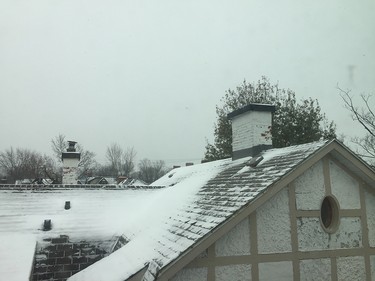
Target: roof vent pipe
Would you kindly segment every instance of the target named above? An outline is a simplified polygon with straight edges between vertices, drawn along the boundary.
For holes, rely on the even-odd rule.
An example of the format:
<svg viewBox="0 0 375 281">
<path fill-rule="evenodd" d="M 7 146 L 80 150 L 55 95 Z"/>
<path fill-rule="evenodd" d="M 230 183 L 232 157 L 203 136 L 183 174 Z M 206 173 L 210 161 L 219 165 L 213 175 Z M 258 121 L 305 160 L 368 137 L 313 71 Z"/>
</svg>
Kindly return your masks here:
<svg viewBox="0 0 375 281">
<path fill-rule="evenodd" d="M 44 220 L 43 229 L 43 231 L 48 231 L 52 229 L 51 219 L 46 219 L 48 220 Z"/>
<path fill-rule="evenodd" d="M 244 107 L 230 113 L 226 116 L 232 121 L 232 159 L 234 160 L 249 156 L 253 157 L 257 155 L 262 151 L 272 148 L 272 144 L 271 129 L 273 112 L 275 112 L 275 106 L 267 104 L 249 104 Z"/>
</svg>

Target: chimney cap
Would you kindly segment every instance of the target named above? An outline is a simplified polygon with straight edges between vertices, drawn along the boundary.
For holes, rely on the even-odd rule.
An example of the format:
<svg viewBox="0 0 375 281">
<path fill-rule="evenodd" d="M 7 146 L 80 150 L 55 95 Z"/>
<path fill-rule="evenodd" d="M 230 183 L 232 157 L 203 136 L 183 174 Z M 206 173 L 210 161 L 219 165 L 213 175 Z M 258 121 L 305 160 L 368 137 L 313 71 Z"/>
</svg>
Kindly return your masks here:
<svg viewBox="0 0 375 281">
<path fill-rule="evenodd" d="M 68 146 L 67 151 L 70 152 L 75 152 L 76 150 L 75 146 L 77 142 L 73 141 L 68 141 Z"/>
<path fill-rule="evenodd" d="M 276 110 L 276 105 L 266 104 L 251 103 L 247 105 L 232 112 L 228 114 L 227 113 L 227 118 L 230 119 L 232 119 L 237 116 L 249 111 L 258 111 L 271 112 L 275 112 Z"/>
</svg>

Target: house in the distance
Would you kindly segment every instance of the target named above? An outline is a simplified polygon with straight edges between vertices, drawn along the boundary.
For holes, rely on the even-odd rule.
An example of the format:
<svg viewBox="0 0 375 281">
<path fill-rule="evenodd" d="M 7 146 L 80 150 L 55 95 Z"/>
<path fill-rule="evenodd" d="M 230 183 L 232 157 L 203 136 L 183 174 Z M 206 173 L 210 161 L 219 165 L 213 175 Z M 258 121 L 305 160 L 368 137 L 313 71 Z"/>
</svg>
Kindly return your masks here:
<svg viewBox="0 0 375 281">
<path fill-rule="evenodd" d="M 31 275 L 32 280 L 107 281 L 129 280 L 161 281 L 304 280 L 375 280 L 375 173 L 369 166 L 338 141 L 322 141 L 279 149 L 270 149 L 269 129 L 273 107 L 266 105 L 251 105 L 232 114 L 234 158 L 175 169 L 148 187 L 104 188 L 85 189 L 67 186 L 43 189 L 16 189 L 8 186 L 0 189 L 0 275 L 7 280 L 25 280 Z"/>
<path fill-rule="evenodd" d="M 86 184 L 91 184 L 104 185 L 113 184 L 117 184 L 117 181 L 115 177 L 111 177 L 95 176 L 97 177 L 92 177 L 87 179 Z"/>
<path fill-rule="evenodd" d="M 118 182 L 119 185 L 127 187 L 125 186 L 145 186 L 149 185 L 149 184 L 139 179 L 130 178 L 126 178 Z"/>
</svg>

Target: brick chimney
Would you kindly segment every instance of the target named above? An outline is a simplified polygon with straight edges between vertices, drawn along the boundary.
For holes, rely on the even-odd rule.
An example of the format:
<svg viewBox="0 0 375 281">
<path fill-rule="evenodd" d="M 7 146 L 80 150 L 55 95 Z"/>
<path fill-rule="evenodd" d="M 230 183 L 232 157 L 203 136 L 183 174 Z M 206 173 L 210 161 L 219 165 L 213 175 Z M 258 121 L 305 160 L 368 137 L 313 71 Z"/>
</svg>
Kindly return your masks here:
<svg viewBox="0 0 375 281">
<path fill-rule="evenodd" d="M 233 149 L 232 154 L 232 159 L 234 160 L 249 156 L 255 156 L 264 150 L 272 148 L 271 128 L 272 122 L 272 113 L 275 112 L 275 106 L 267 104 L 251 104 L 230 113 L 226 116 L 232 121 L 232 145 Z"/>
<path fill-rule="evenodd" d="M 76 142 L 74 141 L 68 141 L 68 145 L 67 152 L 62 152 L 63 172 L 62 183 L 65 184 L 75 184 L 77 183 L 78 175 L 78 166 L 80 159 L 80 153 L 76 151 L 75 146 Z"/>
</svg>

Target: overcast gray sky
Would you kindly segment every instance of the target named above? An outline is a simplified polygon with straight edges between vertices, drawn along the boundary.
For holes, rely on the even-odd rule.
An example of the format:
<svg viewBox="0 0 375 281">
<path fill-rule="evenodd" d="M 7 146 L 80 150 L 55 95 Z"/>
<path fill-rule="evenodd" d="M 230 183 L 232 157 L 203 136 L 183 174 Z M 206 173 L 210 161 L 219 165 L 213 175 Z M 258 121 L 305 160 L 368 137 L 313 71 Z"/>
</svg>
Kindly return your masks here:
<svg viewBox="0 0 375 281">
<path fill-rule="evenodd" d="M 338 133 L 350 135 L 358 133 L 340 99 L 336 86 L 352 89 L 352 94 L 375 93 L 375 4 L 374 0 L 293 1 L 289 0 L 193 1 L 59 0 L 0 0 L 0 151 L 12 146 L 27 148 L 51 155 L 50 139 L 62 132 L 68 139 L 75 140 L 96 153 L 98 162 L 105 162 L 105 148 L 114 141 L 125 147 L 134 146 L 138 158 L 163 159 L 169 164 L 190 161 L 198 162 L 203 156 L 206 139 L 213 141 L 213 125 L 215 121 L 215 106 L 228 88 L 233 89 L 245 79 L 252 82 L 264 75 L 282 87 L 294 90 L 298 98 L 310 97 L 318 99 L 325 113 L 338 124 Z"/>
</svg>

